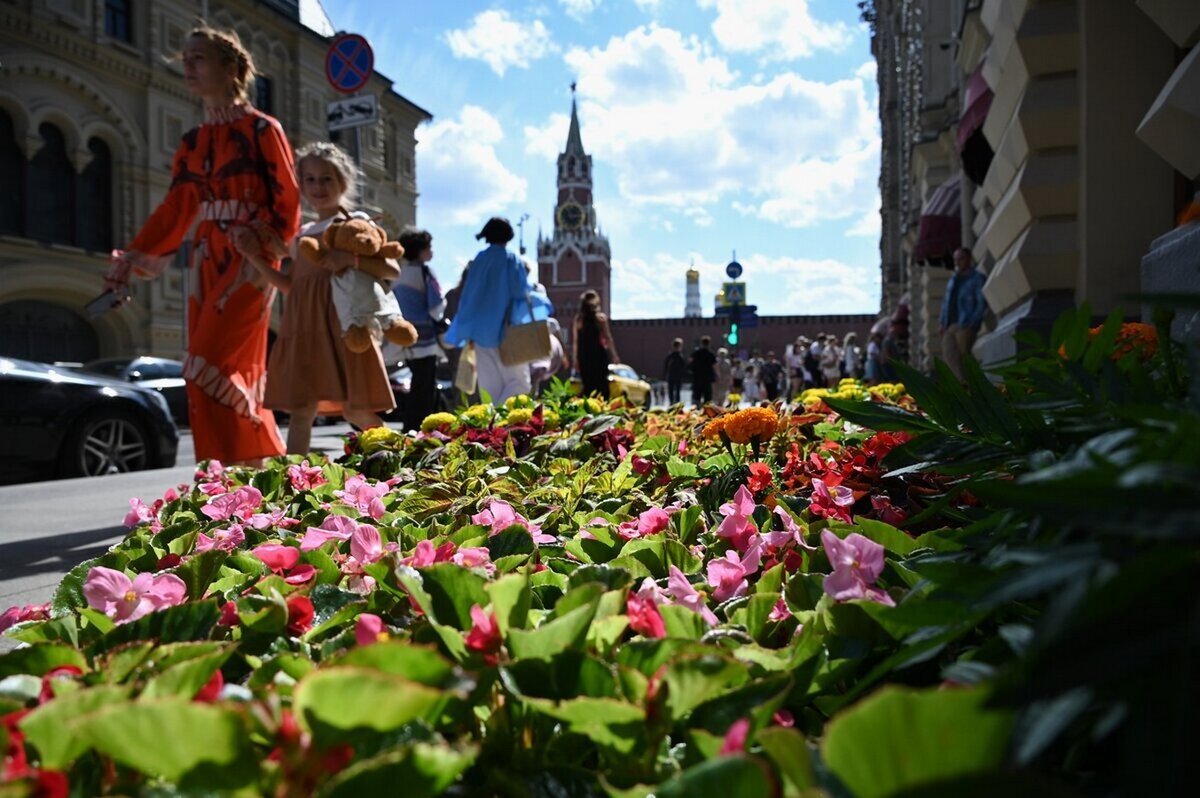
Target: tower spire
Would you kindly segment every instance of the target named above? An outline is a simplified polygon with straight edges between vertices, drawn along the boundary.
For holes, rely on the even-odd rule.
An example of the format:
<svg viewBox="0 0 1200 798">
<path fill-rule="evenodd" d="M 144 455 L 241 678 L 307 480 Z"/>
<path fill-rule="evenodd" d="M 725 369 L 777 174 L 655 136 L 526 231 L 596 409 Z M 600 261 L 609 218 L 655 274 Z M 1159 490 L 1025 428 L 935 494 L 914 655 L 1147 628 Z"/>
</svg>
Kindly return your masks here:
<svg viewBox="0 0 1200 798">
<path fill-rule="evenodd" d="M 581 139 L 579 122 L 577 113 L 576 94 L 577 83 L 572 82 L 570 86 L 572 94 L 572 100 L 570 124 L 566 148 L 565 152 L 581 155 L 585 154 Z"/>
</svg>

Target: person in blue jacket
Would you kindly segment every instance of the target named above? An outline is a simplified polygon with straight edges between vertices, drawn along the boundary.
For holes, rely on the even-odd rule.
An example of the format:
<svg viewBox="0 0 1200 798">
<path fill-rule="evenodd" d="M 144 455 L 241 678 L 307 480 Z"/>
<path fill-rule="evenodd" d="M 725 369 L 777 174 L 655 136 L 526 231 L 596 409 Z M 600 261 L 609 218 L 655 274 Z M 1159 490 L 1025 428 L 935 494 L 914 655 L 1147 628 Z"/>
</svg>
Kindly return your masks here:
<svg viewBox="0 0 1200 798">
<path fill-rule="evenodd" d="M 489 394 L 496 405 L 513 396 L 531 393 L 529 363 L 507 366 L 501 362 L 499 349 L 507 324 L 517 325 L 548 318 L 552 311 L 549 300 L 533 284 L 525 264 L 505 246 L 515 235 L 511 224 L 504 218 L 492 217 L 475 238 L 485 240 L 488 246 L 472 260 L 453 321 L 445 335 L 448 344 L 459 346 L 474 346 L 478 387 Z"/>
<path fill-rule="evenodd" d="M 947 285 L 940 313 L 939 330 L 942 341 L 942 356 L 946 363 L 959 380 L 963 380 L 962 358 L 970 355 L 987 307 L 983 292 L 985 275 L 974 268 L 972 253 L 964 247 L 956 250 L 953 255 L 955 269 Z"/>
</svg>

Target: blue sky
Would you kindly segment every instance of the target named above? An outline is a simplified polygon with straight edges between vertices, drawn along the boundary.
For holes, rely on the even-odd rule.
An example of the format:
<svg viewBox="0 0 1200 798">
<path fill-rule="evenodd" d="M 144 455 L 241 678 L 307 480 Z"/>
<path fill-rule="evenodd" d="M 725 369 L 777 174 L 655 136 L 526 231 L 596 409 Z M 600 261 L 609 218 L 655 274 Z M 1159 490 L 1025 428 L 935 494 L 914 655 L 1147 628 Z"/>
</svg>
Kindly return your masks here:
<svg viewBox="0 0 1200 798">
<path fill-rule="evenodd" d="M 733 249 L 745 267 L 748 299 L 762 314 L 869 313 L 879 310 L 878 121 L 874 66 L 867 33 L 851 0 L 511 0 L 397 3 L 386 0 L 325 0 L 334 27 L 368 36 L 375 51 L 377 69 L 394 81 L 396 90 L 435 115 L 418 133 L 418 222 L 435 235 L 435 268 L 446 285 L 455 283 L 459 269 L 477 250 L 473 235 L 489 215 L 530 216 L 523 235 L 532 255 L 539 228 L 552 229 L 556 156 L 566 143 L 571 81 L 577 81 L 583 143 L 594 159 L 596 212 L 613 254 L 613 316 L 619 318 L 682 316 L 686 268 L 693 260 L 701 274 L 701 292 L 707 316 Z"/>
</svg>

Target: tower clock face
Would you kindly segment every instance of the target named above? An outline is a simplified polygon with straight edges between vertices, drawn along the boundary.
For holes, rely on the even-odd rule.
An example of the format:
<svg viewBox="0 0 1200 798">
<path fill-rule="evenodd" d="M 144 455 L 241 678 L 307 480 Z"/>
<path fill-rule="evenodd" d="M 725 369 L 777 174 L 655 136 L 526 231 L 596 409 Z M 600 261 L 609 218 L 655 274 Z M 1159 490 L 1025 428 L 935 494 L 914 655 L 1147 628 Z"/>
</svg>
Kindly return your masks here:
<svg viewBox="0 0 1200 798">
<path fill-rule="evenodd" d="M 561 227 L 568 230 L 575 230 L 581 227 L 583 223 L 584 215 L 582 207 L 576 203 L 572 202 L 567 202 L 561 206 L 558 212 L 558 220 Z"/>
</svg>

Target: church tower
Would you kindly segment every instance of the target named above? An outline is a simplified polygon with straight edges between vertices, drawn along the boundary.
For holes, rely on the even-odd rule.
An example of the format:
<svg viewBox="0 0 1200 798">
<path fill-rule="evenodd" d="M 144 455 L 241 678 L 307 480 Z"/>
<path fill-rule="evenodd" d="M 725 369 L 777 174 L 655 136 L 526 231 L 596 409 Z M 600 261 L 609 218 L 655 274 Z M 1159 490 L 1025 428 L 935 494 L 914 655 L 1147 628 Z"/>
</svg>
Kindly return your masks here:
<svg viewBox="0 0 1200 798">
<path fill-rule="evenodd" d="M 592 159 L 583 148 L 574 93 L 576 87 L 572 83 L 572 100 L 570 124 L 565 151 L 559 155 L 557 163 L 557 196 L 552 234 L 545 238 L 540 232 L 537 244 L 539 278 L 554 305 L 555 313 L 567 335 L 571 335 L 580 295 L 587 289 L 595 290 L 600 296 L 602 312 L 610 315 L 611 301 L 611 258 L 608 239 L 599 232 L 596 213 L 593 203 L 593 182 Z"/>
</svg>

